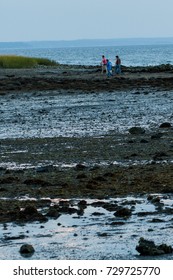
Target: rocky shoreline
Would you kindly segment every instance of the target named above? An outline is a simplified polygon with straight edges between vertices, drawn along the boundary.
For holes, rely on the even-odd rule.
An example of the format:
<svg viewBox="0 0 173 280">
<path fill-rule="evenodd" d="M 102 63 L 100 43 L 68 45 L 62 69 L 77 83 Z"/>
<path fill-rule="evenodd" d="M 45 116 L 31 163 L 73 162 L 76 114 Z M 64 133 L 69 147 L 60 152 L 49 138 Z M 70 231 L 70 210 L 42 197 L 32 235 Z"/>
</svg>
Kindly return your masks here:
<svg viewBox="0 0 173 280">
<path fill-rule="evenodd" d="M 167 231 L 172 228 L 173 162 L 173 131 L 171 106 L 163 107 L 164 113 L 165 122 L 155 124 L 149 129 L 143 127 L 133 126 L 127 131 L 110 130 L 102 135 L 92 135 L 65 137 L 66 136 L 44 137 L 0 138 L 0 152 L 1 156 L 0 165 L 0 224 L 2 229 L 1 244 L 4 249 L 11 241 L 13 258 L 18 258 L 19 250 L 21 255 L 28 253 L 39 259 L 39 249 L 44 258 L 59 258 L 63 257 L 64 246 L 61 251 L 63 255 L 56 256 L 53 244 L 52 253 L 43 246 L 48 243 L 51 248 L 52 237 L 57 245 L 56 231 L 66 243 L 67 248 L 64 254 L 70 258 L 80 258 L 80 254 L 74 257 L 74 251 L 69 248 L 69 240 L 75 241 L 78 247 L 85 243 L 86 247 L 92 248 L 93 239 L 104 247 L 104 242 L 110 243 L 110 255 L 105 257 L 112 258 L 112 237 L 116 240 L 116 244 L 121 244 L 119 252 L 127 254 L 126 249 L 131 243 L 141 255 L 154 257 L 158 255 L 168 254 L 171 259 L 173 248 L 165 244 L 155 245 L 155 241 L 147 241 L 152 231 L 155 240 L 168 236 Z M 113 91 L 113 96 L 108 97 L 108 114 L 107 118 L 110 122 L 109 110 L 113 110 L 117 101 L 130 94 L 135 97 L 127 101 L 123 109 L 125 113 L 131 101 L 133 111 L 135 103 L 140 105 L 139 96 L 145 96 L 147 103 L 143 103 L 146 109 L 153 96 L 157 95 L 157 107 L 164 100 L 165 106 L 170 99 L 173 88 L 173 65 L 163 65 L 152 67 L 123 67 L 123 73 L 109 78 L 101 74 L 101 67 L 60 65 L 54 68 L 21 69 L 23 70 L 12 69 L 0 70 L 0 94 L 3 98 L 1 112 L 4 118 L 1 122 L 3 131 L 9 124 L 9 108 L 13 113 L 13 106 L 9 107 L 6 105 L 12 100 L 18 101 L 24 92 L 26 95 L 21 104 L 29 105 L 34 107 L 31 125 L 48 115 L 51 123 L 52 117 L 49 112 L 54 108 L 54 117 L 56 121 L 58 109 L 51 105 L 59 102 L 59 97 L 68 92 L 68 98 L 77 93 L 84 94 L 104 92 L 105 94 Z M 23 124 L 22 129 L 28 128 L 26 121 L 30 120 L 30 115 L 26 116 L 24 110 L 19 113 L 18 110 L 10 127 L 15 129 L 15 125 Z M 47 240 L 42 243 L 42 247 L 37 244 L 39 238 L 47 238 L 45 233 L 49 231 L 49 225 L 47 225 L 51 220 L 55 221 L 53 233 L 49 234 Z M 30 103 L 26 102 L 39 93 L 42 104 L 47 104 L 46 109 L 33 106 L 35 99 Z M 73 223 L 67 240 L 63 239 L 68 232 L 68 217 L 80 221 L 78 226 Z M 82 222 L 87 220 L 88 231 L 87 236 L 81 234 Z M 37 235 L 25 229 L 29 224 L 37 226 Z M 87 258 L 98 258 L 99 251 L 94 249 Z M 93 103 L 88 103 L 87 112 L 91 113 L 91 124 L 95 112 L 88 108 L 93 107 Z M 96 221 L 102 224 L 96 229 L 90 230 L 90 224 L 95 225 Z M 80 109 L 79 104 L 74 103 L 74 116 Z M 68 113 L 68 104 L 59 116 L 59 120 L 63 119 L 63 112 Z M 33 244 L 23 244 L 27 239 L 29 235 L 32 240 Z M 123 90 L 123 95 L 118 98 L 114 98 L 119 90 Z M 98 113 L 105 119 L 107 114 L 102 110 Z M 137 109 L 134 115 L 140 113 L 142 118 L 147 116 Z M 19 234 L 13 232 L 13 226 L 19 227 Z M 52 126 L 47 122 L 44 127 L 51 130 Z M 41 122 L 37 122 L 36 131 L 41 128 Z M 69 126 L 74 121 L 67 118 L 66 121 Z M 130 253 L 130 258 L 138 258 L 134 254 Z M 162 109 L 156 113 L 156 121 Z M 67 217 L 67 226 L 62 225 Z M 150 117 L 147 122 L 152 123 L 153 119 Z M 113 257 L 118 258 L 116 251 Z M 137 232 L 133 231 L 137 224 Z M 52 104 L 47 102 L 52 98 Z M 88 253 L 84 251 L 85 259 Z M 118 116 L 115 112 L 115 121 Z M 84 112 L 87 108 L 82 106 Z M 16 247 L 21 244 L 21 249 Z M 128 245 L 124 249 L 123 244 Z M 130 233 L 126 232 L 129 227 Z M 53 92 L 52 97 L 49 92 Z M 79 95 L 75 95 L 77 100 Z M 162 222 L 163 226 L 159 227 Z M 94 101 L 98 104 L 98 100 Z"/>
<path fill-rule="evenodd" d="M 140 128 L 134 128 L 125 138 L 123 134 L 117 138 L 115 134 L 99 138 L 88 137 L 80 138 L 63 138 L 23 139 L 5 139 L 1 140 L 1 152 L 3 156 L 1 160 L 0 177 L 0 190 L 1 198 L 6 198 L 0 201 L 0 210 L 1 208 L 0 222 L 10 221 L 17 218 L 16 211 L 30 205 L 43 208 L 50 203 L 50 199 L 60 198 L 65 199 L 77 198 L 82 199 L 90 198 L 95 199 L 102 199 L 115 198 L 124 195 L 146 195 L 159 193 L 166 194 L 173 194 L 173 132 L 172 127 L 162 128 L 162 125 L 160 129 L 157 133 L 144 133 Z M 2 166 L 3 158 L 8 162 L 16 162 L 16 167 L 14 170 Z M 26 163 L 30 165 L 30 168 L 17 167 L 18 166 L 24 166 Z M 61 162 L 61 166 L 56 166 L 56 162 Z M 46 162 L 51 162 L 55 164 L 46 165 Z M 25 152 L 20 153 L 19 149 Z M 72 149 L 68 149 L 69 145 Z"/>
<path fill-rule="evenodd" d="M 6 230 L 6 223 L 13 222 L 20 224 L 31 223 L 36 221 L 43 223 L 51 219 L 58 219 L 60 215 L 76 215 L 79 219 L 89 206 L 87 199 L 95 199 L 95 207 L 100 207 L 114 213 L 115 219 L 113 226 L 125 224 L 134 211 L 131 201 L 121 205 L 112 204 L 111 199 L 131 196 L 148 197 L 157 209 L 157 215 L 172 215 L 173 211 L 172 207 L 165 209 L 160 201 L 159 194 L 168 198 L 173 195 L 173 130 L 171 120 L 172 112 L 168 112 L 170 122 L 158 123 L 157 128 L 148 130 L 141 127 L 131 127 L 126 133 L 113 131 L 100 136 L 70 137 L 48 137 L 0 139 L 1 150 L 0 171 L 0 222 Z M 157 91 L 159 99 L 160 91 L 171 92 L 173 88 L 173 65 L 164 65 L 152 67 L 123 67 L 123 73 L 109 78 L 104 74 L 102 76 L 100 67 L 59 65 L 58 67 L 48 68 L 26 69 L 21 70 L 13 69 L 0 70 L 0 95 L 9 100 L 14 98 L 16 91 L 18 99 L 22 93 L 28 93 L 25 102 L 30 99 L 30 92 L 34 97 L 34 93 L 40 91 L 40 98 L 45 97 L 44 102 L 46 103 L 51 90 L 58 90 L 58 94 L 64 94 L 64 90 L 74 95 L 78 92 L 83 93 L 115 92 L 121 90 L 134 90 L 135 98 L 131 102 L 136 102 L 139 93 L 149 97 L 149 91 L 153 91 L 153 96 Z M 73 207 L 69 200 L 78 199 L 77 207 Z M 22 121 L 25 125 L 25 119 L 20 114 L 15 122 Z M 154 215 L 149 212 L 139 212 L 138 215 Z M 40 112 L 40 119 L 50 111 Z M 99 210 L 94 212 L 94 216 L 102 215 Z M 102 232 L 99 237 L 105 237 L 107 233 Z M 10 237 L 21 239 L 21 235 Z M 111 200 L 105 204 L 104 199 Z M 58 198 L 58 203 L 52 203 Z M 109 102 L 116 102 L 110 98 Z M 164 99 L 168 100 L 166 93 Z M 4 120 L 4 124 L 8 125 L 8 117 L 7 124 Z"/>
<path fill-rule="evenodd" d="M 113 75 L 113 77 L 107 78 L 105 74 L 101 74 L 100 66 L 93 66 L 61 65 L 54 67 L 42 67 L 31 69 L 0 69 L 0 94 L 2 95 L 8 92 L 20 91 L 47 90 L 56 90 L 60 89 L 69 90 L 96 91 L 94 92 L 109 90 L 107 91 L 127 89 L 134 89 L 150 87 L 169 90 L 173 88 L 173 66 L 168 64 L 164 65 L 143 67 L 130 67 L 122 66 L 122 75 Z"/>
</svg>

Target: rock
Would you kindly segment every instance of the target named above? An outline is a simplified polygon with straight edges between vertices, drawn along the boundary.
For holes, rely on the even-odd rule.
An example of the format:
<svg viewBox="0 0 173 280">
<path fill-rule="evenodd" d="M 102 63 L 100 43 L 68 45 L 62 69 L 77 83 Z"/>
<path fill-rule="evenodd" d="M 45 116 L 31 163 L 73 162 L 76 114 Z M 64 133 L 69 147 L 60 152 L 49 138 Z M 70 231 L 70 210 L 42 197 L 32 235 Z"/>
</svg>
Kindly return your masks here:
<svg viewBox="0 0 173 280">
<path fill-rule="evenodd" d="M 23 214 L 31 216 L 32 215 L 38 214 L 38 213 L 37 209 L 33 206 L 27 205 L 29 206 L 25 206 L 27 207 L 22 211 L 23 213 Z"/>
<path fill-rule="evenodd" d="M 114 214 L 114 216 L 120 217 L 124 217 L 127 218 L 131 216 L 132 212 L 130 209 L 126 208 L 121 208 L 117 210 Z"/>
<path fill-rule="evenodd" d="M 132 134 L 138 135 L 143 134 L 145 133 L 145 129 L 140 127 L 132 127 L 129 129 L 129 133 Z"/>
<path fill-rule="evenodd" d="M 82 164 L 77 164 L 75 168 L 77 170 L 82 170 L 86 169 L 86 166 Z"/>
<path fill-rule="evenodd" d="M 148 140 L 144 139 L 142 139 L 141 138 L 140 143 L 148 143 Z"/>
<path fill-rule="evenodd" d="M 46 215 L 46 216 L 56 219 L 60 217 L 62 215 L 57 211 L 58 210 L 54 208 L 50 208 L 47 214 Z"/>
<path fill-rule="evenodd" d="M 29 257 L 33 255 L 35 251 L 32 245 L 28 244 L 23 244 L 25 245 L 22 245 L 19 252 L 21 252 L 19 253 L 25 257 Z"/>
<path fill-rule="evenodd" d="M 20 211 L 16 217 L 18 221 L 29 222 L 35 221 L 46 222 L 47 220 L 47 218 L 43 215 L 37 211 L 37 209 L 33 206 L 29 206 L 31 205 L 27 206 L 26 207 L 25 209 Z"/>
<path fill-rule="evenodd" d="M 168 122 L 166 122 L 162 123 L 159 127 L 160 128 L 170 128 L 171 126 L 172 125 Z"/>
<path fill-rule="evenodd" d="M 86 208 L 87 206 L 87 201 L 85 200 L 80 200 L 78 203 L 78 207 L 81 208 Z"/>
<path fill-rule="evenodd" d="M 142 236 L 139 241 L 139 245 L 136 246 L 136 250 L 141 254 L 139 255 L 148 256 L 154 256 L 159 255 L 172 253 L 173 252 L 173 248 L 172 247 L 165 244 L 158 245 L 157 247 L 153 241 L 145 240 Z"/>
<path fill-rule="evenodd" d="M 99 212 L 98 212 L 94 212 L 90 215 L 95 216 L 101 216 L 106 214 Z"/>
</svg>

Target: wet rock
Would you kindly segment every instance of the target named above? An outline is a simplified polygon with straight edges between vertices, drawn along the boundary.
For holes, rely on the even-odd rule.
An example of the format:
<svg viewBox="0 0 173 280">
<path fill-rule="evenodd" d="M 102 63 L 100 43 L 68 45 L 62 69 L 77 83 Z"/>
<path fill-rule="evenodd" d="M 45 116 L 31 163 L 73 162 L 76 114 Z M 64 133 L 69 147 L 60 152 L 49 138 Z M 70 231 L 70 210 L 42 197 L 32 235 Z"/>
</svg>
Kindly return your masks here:
<svg viewBox="0 0 173 280">
<path fill-rule="evenodd" d="M 128 218 L 131 216 L 132 212 L 130 209 L 126 208 L 123 208 L 123 207 L 119 209 L 114 213 L 114 216 Z"/>
<path fill-rule="evenodd" d="M 145 139 L 141 139 L 140 142 L 140 143 L 144 143 L 144 144 L 149 142 L 149 141 Z"/>
<path fill-rule="evenodd" d="M 140 135 L 145 133 L 145 129 L 140 127 L 132 127 L 129 129 L 129 133 L 131 134 Z"/>
<path fill-rule="evenodd" d="M 86 208 L 87 206 L 87 201 L 86 200 L 82 200 L 78 202 L 78 207 L 81 208 Z"/>
<path fill-rule="evenodd" d="M 115 222 L 111 222 L 110 225 L 113 226 L 120 226 L 125 224 L 125 222 L 117 222 L 113 221 Z"/>
<path fill-rule="evenodd" d="M 3 239 L 7 240 L 5 241 L 10 240 L 14 240 L 25 239 L 26 237 L 26 236 L 22 234 L 18 236 L 7 236 Z"/>
<path fill-rule="evenodd" d="M 60 200 L 59 202 L 59 206 L 64 207 L 69 207 L 70 205 L 69 201 L 67 200 Z"/>
<path fill-rule="evenodd" d="M 92 205 L 90 206 L 95 207 L 104 207 L 107 203 L 103 201 L 96 201 L 90 204 Z"/>
<path fill-rule="evenodd" d="M 28 244 L 25 244 L 20 247 L 20 251 L 19 251 L 21 255 L 25 257 L 29 257 L 33 255 L 35 251 L 34 247 L 32 245 Z"/>
<path fill-rule="evenodd" d="M 114 203 L 105 203 L 102 207 L 108 211 L 111 212 L 119 210 L 120 207 L 116 204 Z"/>
<path fill-rule="evenodd" d="M 52 207 L 53 208 L 50 208 L 47 214 L 46 215 L 46 216 L 56 219 L 60 217 L 61 215 L 58 211 L 58 210 Z"/>
<path fill-rule="evenodd" d="M 106 214 L 99 212 L 98 212 L 94 212 L 90 215 L 95 216 L 101 216 Z"/>
<path fill-rule="evenodd" d="M 75 168 L 77 170 L 82 170 L 86 169 L 86 166 L 82 164 L 77 164 Z"/>
<path fill-rule="evenodd" d="M 157 245 L 152 241 L 146 240 L 145 240 L 142 236 L 139 241 L 139 243 L 136 247 L 136 250 L 141 254 L 139 255 L 148 256 L 154 256 L 159 255 L 172 253 L 173 252 L 173 248 L 172 247 L 165 244 Z"/>
<path fill-rule="evenodd" d="M 21 221 L 28 222 L 26 221 L 30 222 L 35 221 L 46 222 L 47 220 L 47 218 L 43 215 L 37 211 L 37 210 L 34 206 L 30 206 L 30 204 L 28 207 L 27 205 L 25 209 L 20 211 L 18 214 L 16 218 L 16 220 Z"/>
<path fill-rule="evenodd" d="M 150 221 L 153 223 L 161 223 L 165 222 L 165 220 L 157 218 L 154 218 Z"/>
<path fill-rule="evenodd" d="M 166 122 L 162 123 L 159 127 L 160 128 L 170 128 L 171 126 L 172 125 L 168 122 Z"/>
<path fill-rule="evenodd" d="M 103 233 L 98 233 L 98 236 L 101 237 L 107 237 L 108 235 L 109 234 L 105 232 Z"/>
</svg>

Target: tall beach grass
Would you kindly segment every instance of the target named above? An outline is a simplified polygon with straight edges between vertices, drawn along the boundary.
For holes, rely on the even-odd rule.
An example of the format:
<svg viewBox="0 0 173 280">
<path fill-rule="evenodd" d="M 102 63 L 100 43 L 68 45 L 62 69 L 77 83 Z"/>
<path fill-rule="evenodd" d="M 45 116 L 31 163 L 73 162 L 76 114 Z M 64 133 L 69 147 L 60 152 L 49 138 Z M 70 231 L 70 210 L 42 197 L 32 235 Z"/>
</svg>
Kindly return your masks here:
<svg viewBox="0 0 173 280">
<path fill-rule="evenodd" d="M 39 66 L 57 66 L 58 64 L 57 62 L 46 58 L 41 58 L 29 57 L 13 55 L 0 55 L 0 68 L 9 68 L 13 69 L 16 68 L 20 69 L 23 68 L 31 68 Z"/>
</svg>

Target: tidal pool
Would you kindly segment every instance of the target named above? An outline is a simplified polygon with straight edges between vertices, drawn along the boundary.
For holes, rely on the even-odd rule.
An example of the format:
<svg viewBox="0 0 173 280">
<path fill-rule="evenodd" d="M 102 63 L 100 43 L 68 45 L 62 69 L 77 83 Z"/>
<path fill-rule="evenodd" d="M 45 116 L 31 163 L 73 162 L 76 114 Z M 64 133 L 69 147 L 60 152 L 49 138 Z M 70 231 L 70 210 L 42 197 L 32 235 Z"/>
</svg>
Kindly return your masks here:
<svg viewBox="0 0 173 280">
<path fill-rule="evenodd" d="M 162 195 L 160 194 L 154 194 L 150 200 L 146 195 L 137 196 L 121 197 L 114 199 L 104 200 L 86 199 L 86 206 L 82 215 L 74 214 L 62 214 L 58 219 L 50 219 L 45 223 L 38 222 L 21 224 L 9 223 L 0 225 L 0 259 L 10 260 L 15 259 L 25 259 L 19 252 L 20 247 L 25 243 L 32 244 L 36 252 L 28 259 L 40 259 L 44 260 L 59 259 L 63 260 L 78 259 L 94 260 L 121 259 L 131 260 L 144 259 L 173 259 L 173 254 L 167 254 L 155 257 L 144 257 L 139 255 L 135 248 L 139 241 L 140 237 L 154 241 L 157 246 L 163 243 L 173 245 L 173 221 L 172 217 L 173 205 L 173 195 L 169 194 Z M 118 217 L 114 215 L 115 211 L 111 211 L 109 208 L 103 207 L 104 203 L 107 205 L 118 205 L 132 210 L 132 214 L 128 217 Z M 67 200 L 71 207 L 78 208 L 79 199 Z M 52 205 L 58 204 L 63 199 L 53 199 Z M 46 213 L 46 209 L 40 209 L 41 213 Z"/>
</svg>

